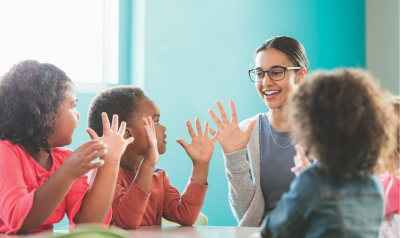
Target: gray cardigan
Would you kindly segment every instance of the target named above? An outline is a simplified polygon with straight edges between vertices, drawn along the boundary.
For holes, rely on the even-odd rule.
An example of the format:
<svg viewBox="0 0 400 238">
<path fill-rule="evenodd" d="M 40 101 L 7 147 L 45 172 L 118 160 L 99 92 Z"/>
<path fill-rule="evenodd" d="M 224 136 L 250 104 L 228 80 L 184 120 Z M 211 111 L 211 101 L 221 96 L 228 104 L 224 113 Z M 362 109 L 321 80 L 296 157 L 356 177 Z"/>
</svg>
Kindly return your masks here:
<svg viewBox="0 0 400 238">
<path fill-rule="evenodd" d="M 252 120 L 258 120 L 252 131 L 247 147 L 241 150 L 230 153 L 223 153 L 229 189 L 229 200 L 233 213 L 241 227 L 260 227 L 264 211 L 265 203 L 260 184 L 260 117 L 265 114 L 259 114 L 256 116 L 245 120 L 240 123 L 239 126 L 242 131 L 245 131 Z"/>
</svg>

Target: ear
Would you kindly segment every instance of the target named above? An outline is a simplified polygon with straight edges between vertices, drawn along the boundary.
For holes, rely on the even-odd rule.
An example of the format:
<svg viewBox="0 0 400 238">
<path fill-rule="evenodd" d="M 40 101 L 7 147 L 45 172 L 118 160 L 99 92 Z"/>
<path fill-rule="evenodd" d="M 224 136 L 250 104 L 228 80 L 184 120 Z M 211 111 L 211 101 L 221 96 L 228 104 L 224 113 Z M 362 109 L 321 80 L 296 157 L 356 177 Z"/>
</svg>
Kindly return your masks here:
<svg viewBox="0 0 400 238">
<path fill-rule="evenodd" d="M 128 138 L 132 137 L 131 128 L 127 127 L 126 128 L 124 134 L 124 139 L 128 139 Z"/>
<path fill-rule="evenodd" d="M 301 84 L 304 80 L 307 74 L 307 69 L 303 68 L 301 68 L 297 74 L 295 81 L 295 84 Z"/>
</svg>

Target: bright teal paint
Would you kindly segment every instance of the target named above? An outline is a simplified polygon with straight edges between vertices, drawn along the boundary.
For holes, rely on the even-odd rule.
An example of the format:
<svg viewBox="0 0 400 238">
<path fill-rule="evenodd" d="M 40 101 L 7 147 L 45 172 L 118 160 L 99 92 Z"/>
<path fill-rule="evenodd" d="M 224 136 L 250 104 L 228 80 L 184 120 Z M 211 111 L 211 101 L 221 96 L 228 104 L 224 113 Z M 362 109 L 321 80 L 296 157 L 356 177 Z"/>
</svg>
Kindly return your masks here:
<svg viewBox="0 0 400 238">
<path fill-rule="evenodd" d="M 190 176 L 192 167 L 191 161 L 179 144 L 174 141 L 179 138 L 191 142 L 184 122 L 189 119 L 193 123 L 196 116 L 202 121 L 213 121 L 206 110 L 211 109 L 217 111 L 214 101 L 220 100 L 227 109 L 229 99 L 235 101 L 239 121 L 268 110 L 259 97 L 247 75 L 247 70 L 252 67 L 253 52 L 263 41 L 274 36 L 287 35 L 298 39 L 305 47 L 310 63 L 310 70 L 321 69 L 330 69 L 341 66 L 365 68 L 366 63 L 365 52 L 365 0 L 314 1 L 310 0 L 299 1 L 295 0 L 269 1 L 233 1 L 223 0 L 217 1 L 152 0 L 146 1 L 145 14 L 146 18 L 145 49 L 145 91 L 158 105 L 161 111 L 161 123 L 167 127 L 167 154 L 161 155 L 158 166 L 166 171 L 173 185 L 183 192 Z M 220 146 L 217 145 L 210 165 L 209 186 L 202 211 L 209 219 L 209 225 L 236 226 L 237 222 L 233 216 L 228 202 L 228 186 Z M 87 108 L 94 94 L 79 93 L 78 110 L 83 114 L 74 135 L 74 141 L 69 148 L 75 149 L 90 138 L 85 133 Z M 133 52 L 126 40 L 120 39 L 120 84 L 135 81 L 126 77 L 133 74 L 128 67 L 131 63 L 132 55 L 126 55 L 125 52 Z M 131 6 L 120 10 L 124 15 L 124 19 L 132 19 L 132 3 L 126 0 L 121 0 L 121 5 Z M 123 22 L 120 28 L 132 27 L 132 23 Z"/>
</svg>

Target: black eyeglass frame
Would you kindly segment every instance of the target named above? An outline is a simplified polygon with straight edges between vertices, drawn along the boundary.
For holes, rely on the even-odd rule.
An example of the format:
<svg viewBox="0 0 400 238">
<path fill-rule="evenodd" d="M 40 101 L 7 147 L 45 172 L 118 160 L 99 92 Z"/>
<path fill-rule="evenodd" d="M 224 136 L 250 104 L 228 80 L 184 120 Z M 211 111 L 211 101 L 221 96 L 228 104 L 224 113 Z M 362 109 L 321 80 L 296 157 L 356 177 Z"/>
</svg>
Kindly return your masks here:
<svg viewBox="0 0 400 238">
<path fill-rule="evenodd" d="M 252 69 L 248 71 L 249 76 L 252 82 L 261 82 L 263 81 L 265 77 L 265 73 L 267 73 L 270 79 L 274 81 L 279 81 L 284 79 L 285 77 L 286 70 L 294 70 L 304 68 L 302 67 L 291 67 L 275 66 L 277 67 L 273 67 L 269 70 L 265 71 L 257 69 Z M 273 70 L 274 69 L 278 69 L 276 68 L 280 68 L 284 69 L 284 74 L 282 79 L 276 80 L 272 79 L 271 74 L 270 76 L 269 71 Z M 253 80 L 251 77 L 251 73 L 252 71 L 256 71 L 260 72 L 260 71 L 264 73 L 262 80 Z"/>
</svg>

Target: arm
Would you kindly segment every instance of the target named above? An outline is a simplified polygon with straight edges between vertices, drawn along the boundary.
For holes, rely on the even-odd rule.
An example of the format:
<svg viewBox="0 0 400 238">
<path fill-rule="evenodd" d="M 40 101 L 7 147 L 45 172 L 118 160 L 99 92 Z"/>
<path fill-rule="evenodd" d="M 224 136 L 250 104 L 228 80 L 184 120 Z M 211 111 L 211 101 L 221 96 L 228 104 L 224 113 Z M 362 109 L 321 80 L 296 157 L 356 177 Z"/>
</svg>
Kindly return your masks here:
<svg viewBox="0 0 400 238">
<path fill-rule="evenodd" d="M 120 159 L 128 144 L 134 141 L 132 137 L 125 140 L 123 136 L 126 128 L 126 123 L 122 122 L 118 132 L 118 116 L 114 114 L 111 129 L 110 124 L 106 113 L 102 113 L 103 125 L 103 129 L 104 133 L 102 138 L 98 137 L 96 133 L 91 129 L 87 130 L 92 139 L 97 139 L 102 141 L 108 145 L 108 153 L 100 158 L 105 164 L 97 170 L 93 183 L 89 190 L 83 199 L 82 204 L 79 210 L 73 218 L 73 223 L 104 223 L 104 222 L 109 214 L 117 179 Z M 67 207 L 70 201 L 66 199 Z"/>
<path fill-rule="evenodd" d="M 262 237 L 295 237 L 308 221 L 312 212 L 318 208 L 319 196 L 320 191 L 317 176 L 314 169 L 307 169 L 294 179 L 290 187 L 290 191 L 284 194 L 275 209 L 269 216 L 264 219 L 261 233 Z"/>
<path fill-rule="evenodd" d="M 204 185 L 196 183 L 191 179 L 189 179 L 189 182 L 184 192 L 180 195 L 178 190 L 170 184 L 168 177 L 164 172 L 165 195 L 164 199 L 163 212 L 163 217 L 170 221 L 175 222 L 181 225 L 189 226 L 194 224 L 199 214 L 203 204 L 206 192 L 208 185 Z"/>
</svg>

